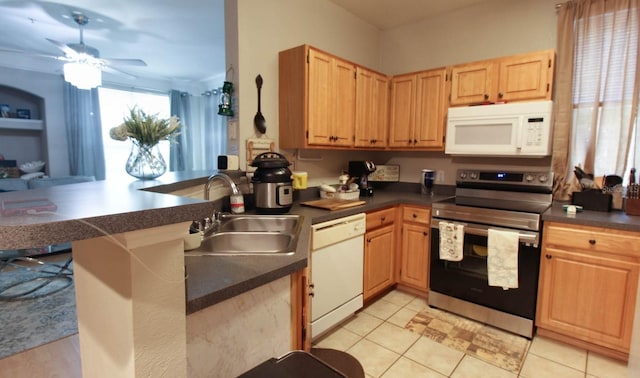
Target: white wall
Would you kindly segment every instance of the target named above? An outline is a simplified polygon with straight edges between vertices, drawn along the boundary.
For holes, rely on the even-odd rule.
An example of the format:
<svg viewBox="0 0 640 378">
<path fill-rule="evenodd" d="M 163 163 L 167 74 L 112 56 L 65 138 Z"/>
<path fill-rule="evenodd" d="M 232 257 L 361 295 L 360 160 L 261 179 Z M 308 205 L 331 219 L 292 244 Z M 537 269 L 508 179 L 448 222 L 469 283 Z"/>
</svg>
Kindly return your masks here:
<svg viewBox="0 0 640 378">
<path fill-rule="evenodd" d="M 47 146 L 46 150 L 48 165 L 48 173 L 52 176 L 63 176 L 69 174 L 69 170 L 64 113 L 63 82 L 62 76 L 2 67 L 0 71 L 0 83 L 34 94 L 44 99 L 44 111 L 41 115 L 45 121 L 45 131 L 44 136 Z M 9 155 L 5 154 L 5 158 L 12 159 Z"/>
<path fill-rule="evenodd" d="M 383 73 L 397 74 L 497 57 L 547 49 L 556 47 L 556 12 L 555 5 L 559 0 L 490 0 L 480 2 L 470 7 L 457 10 L 412 24 L 381 32 L 380 47 Z"/>
</svg>

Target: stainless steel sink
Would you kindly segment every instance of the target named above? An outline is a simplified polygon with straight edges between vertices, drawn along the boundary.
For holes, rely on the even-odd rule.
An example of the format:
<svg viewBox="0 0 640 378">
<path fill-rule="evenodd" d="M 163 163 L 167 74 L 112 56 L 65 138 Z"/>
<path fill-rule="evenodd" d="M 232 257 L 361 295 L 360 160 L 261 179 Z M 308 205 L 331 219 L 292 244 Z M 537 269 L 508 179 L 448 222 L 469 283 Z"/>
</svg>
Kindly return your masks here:
<svg viewBox="0 0 640 378">
<path fill-rule="evenodd" d="M 236 232 L 240 231 L 247 232 L 267 232 L 296 233 L 299 231 L 301 216 L 297 215 L 223 215 L 220 220 L 221 222 L 219 229 L 220 232 Z"/>
<path fill-rule="evenodd" d="M 201 244 L 198 248 L 185 252 L 185 256 L 230 255 L 289 255 L 295 252 L 303 218 L 298 215 L 235 215 L 229 214 L 221 216 L 218 231 L 204 237 Z"/>
</svg>

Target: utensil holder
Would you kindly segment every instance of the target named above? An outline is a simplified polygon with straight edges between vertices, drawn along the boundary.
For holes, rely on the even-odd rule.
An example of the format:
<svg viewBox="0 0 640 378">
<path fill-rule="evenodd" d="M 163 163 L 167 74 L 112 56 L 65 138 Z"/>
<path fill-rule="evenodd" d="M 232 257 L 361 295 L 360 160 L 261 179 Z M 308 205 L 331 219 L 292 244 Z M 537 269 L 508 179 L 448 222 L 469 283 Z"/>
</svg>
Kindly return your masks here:
<svg viewBox="0 0 640 378">
<path fill-rule="evenodd" d="M 603 191 L 596 189 L 592 189 L 588 190 L 585 190 L 581 192 L 573 192 L 572 197 L 571 204 L 576 205 L 582 206 L 586 210 L 602 211 L 607 212 L 611 211 L 612 203 L 612 194 L 606 194 L 601 192 Z"/>
</svg>

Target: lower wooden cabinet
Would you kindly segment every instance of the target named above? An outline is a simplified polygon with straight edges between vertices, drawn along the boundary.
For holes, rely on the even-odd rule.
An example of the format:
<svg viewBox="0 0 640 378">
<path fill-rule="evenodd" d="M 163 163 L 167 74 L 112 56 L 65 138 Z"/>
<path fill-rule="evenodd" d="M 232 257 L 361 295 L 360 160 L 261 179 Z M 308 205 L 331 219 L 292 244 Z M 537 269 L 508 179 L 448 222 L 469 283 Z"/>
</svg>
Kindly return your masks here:
<svg viewBox="0 0 640 378">
<path fill-rule="evenodd" d="M 365 235 L 364 258 L 364 272 L 363 293 L 364 301 L 376 295 L 395 284 L 394 270 L 395 266 L 395 237 L 396 229 L 394 225 L 395 215 L 395 208 L 388 208 L 367 214 L 367 231 Z"/>
<path fill-rule="evenodd" d="M 563 341 L 571 342 L 572 339 L 582 343 L 576 345 L 588 348 L 590 344 L 599 352 L 624 358 L 629 352 L 640 269 L 640 236 L 635 233 L 611 229 L 554 223 L 548 223 L 544 226 L 536 322 L 538 333 L 552 332 L 549 336 L 564 336 Z M 610 349 L 613 353 L 606 353 L 606 349 Z"/>
<path fill-rule="evenodd" d="M 402 206 L 402 213 L 401 245 L 400 250 L 400 269 L 398 278 L 398 282 L 425 293 L 428 292 L 429 275 L 430 229 L 430 208 L 410 206 Z"/>
</svg>

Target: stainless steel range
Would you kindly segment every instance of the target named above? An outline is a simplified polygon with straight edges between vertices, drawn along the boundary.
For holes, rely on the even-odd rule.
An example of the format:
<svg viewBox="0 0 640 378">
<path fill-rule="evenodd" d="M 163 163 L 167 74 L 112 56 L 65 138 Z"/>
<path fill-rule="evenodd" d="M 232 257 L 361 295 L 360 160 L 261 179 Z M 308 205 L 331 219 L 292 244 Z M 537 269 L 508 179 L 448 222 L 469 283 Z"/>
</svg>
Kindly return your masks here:
<svg viewBox="0 0 640 378">
<path fill-rule="evenodd" d="M 461 169 L 457 173 L 455 198 L 432 204 L 430 282 L 429 305 L 449 311 L 529 338 L 533 335 L 541 245 L 541 214 L 551 206 L 553 177 L 551 172 L 525 172 Z M 488 239 L 489 229 L 517 233 L 517 288 L 506 288 L 488 285 Z M 462 243 L 458 245 L 461 261 L 444 260 L 440 258 L 440 223 L 451 225 L 460 225 L 464 235 Z"/>
</svg>

